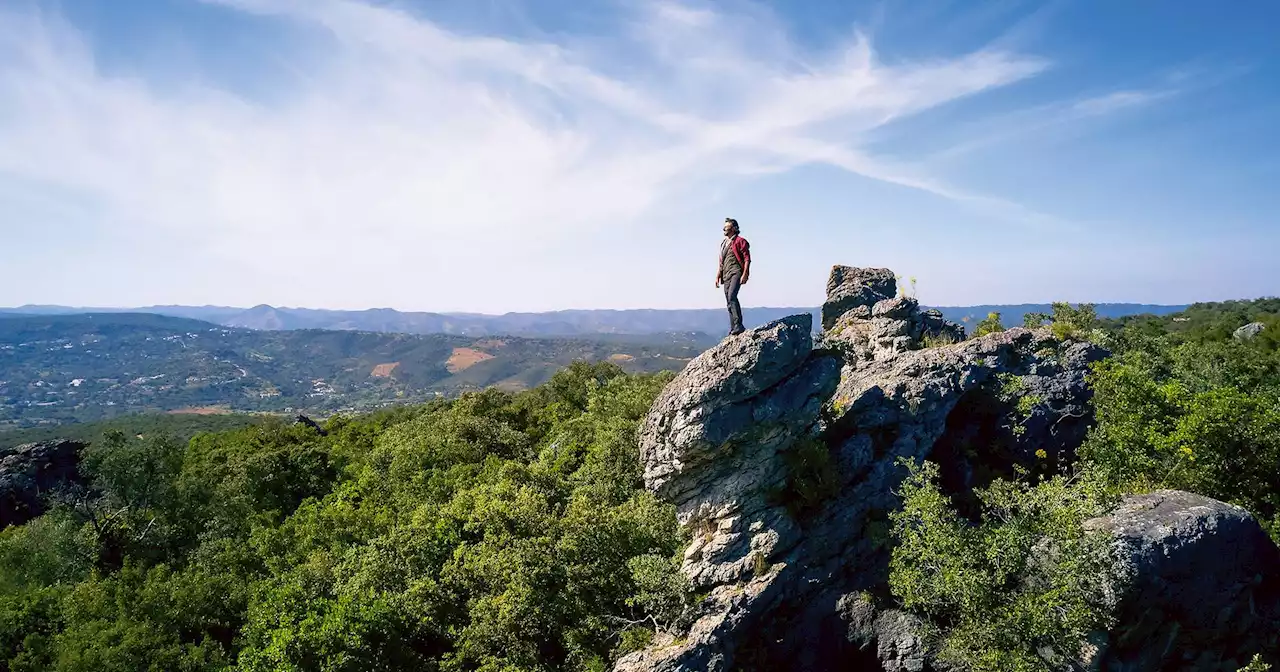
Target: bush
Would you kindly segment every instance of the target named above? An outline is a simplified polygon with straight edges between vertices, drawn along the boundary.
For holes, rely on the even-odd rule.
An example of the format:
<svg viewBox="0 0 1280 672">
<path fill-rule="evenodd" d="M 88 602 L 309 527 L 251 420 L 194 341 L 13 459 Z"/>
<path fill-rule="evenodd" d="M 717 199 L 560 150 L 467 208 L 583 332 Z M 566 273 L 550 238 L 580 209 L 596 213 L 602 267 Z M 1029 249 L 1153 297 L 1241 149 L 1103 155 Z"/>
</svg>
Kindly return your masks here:
<svg viewBox="0 0 1280 672">
<path fill-rule="evenodd" d="M 975 326 L 974 337 L 1006 331 L 1001 321 L 1001 317 L 999 312 L 991 312 L 985 319 L 981 321 Z"/>
<path fill-rule="evenodd" d="M 1280 511 L 1280 474 L 1274 467 L 1280 460 L 1280 399 L 1271 392 L 1270 384 L 1248 367 L 1214 366 L 1217 347 L 1187 344 L 1165 351 L 1134 352 L 1100 363 L 1088 378 L 1095 392 L 1097 422 L 1080 454 L 1116 487 L 1133 488 L 1171 487 L 1195 492 L 1243 506 L 1255 514 L 1273 536 L 1277 536 L 1276 518 Z"/>
<path fill-rule="evenodd" d="M 995 672 L 1056 670 L 1056 660 L 1079 651 L 1090 631 L 1108 627 L 1110 562 L 1105 536 L 1084 533 L 1082 522 L 1104 511 L 1108 498 L 1104 489 L 1089 481 L 1071 481 L 1059 476 L 1037 484 L 998 480 L 977 494 L 982 506 L 982 519 L 974 525 L 960 516 L 935 483 L 939 467 L 929 461 L 920 466 L 904 461 L 910 471 L 900 490 L 903 507 L 890 515 L 895 546 L 890 563 L 890 589 L 904 608 L 922 617 L 930 625 L 925 635 L 941 660 L 970 670 Z"/>
</svg>

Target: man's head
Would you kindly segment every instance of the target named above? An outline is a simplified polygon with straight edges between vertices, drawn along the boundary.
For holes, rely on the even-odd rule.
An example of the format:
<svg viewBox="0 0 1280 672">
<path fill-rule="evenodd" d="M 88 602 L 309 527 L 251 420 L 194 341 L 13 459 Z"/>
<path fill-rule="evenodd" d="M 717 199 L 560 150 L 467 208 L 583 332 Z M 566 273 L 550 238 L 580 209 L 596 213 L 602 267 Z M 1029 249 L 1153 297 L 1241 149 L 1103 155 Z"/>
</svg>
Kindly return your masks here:
<svg viewBox="0 0 1280 672">
<path fill-rule="evenodd" d="M 723 229 L 726 236 L 733 236 L 739 234 L 739 228 L 736 220 L 732 218 L 725 218 Z"/>
</svg>

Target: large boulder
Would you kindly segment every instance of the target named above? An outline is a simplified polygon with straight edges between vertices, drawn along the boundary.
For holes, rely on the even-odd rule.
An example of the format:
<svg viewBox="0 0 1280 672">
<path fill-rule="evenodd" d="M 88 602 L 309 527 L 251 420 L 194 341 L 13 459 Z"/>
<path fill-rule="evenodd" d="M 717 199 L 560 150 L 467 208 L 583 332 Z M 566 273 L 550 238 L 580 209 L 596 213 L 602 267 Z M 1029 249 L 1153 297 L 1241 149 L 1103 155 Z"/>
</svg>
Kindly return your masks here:
<svg viewBox="0 0 1280 672">
<path fill-rule="evenodd" d="M 856 596 L 885 593 L 888 572 L 887 513 L 899 504 L 895 492 L 906 474 L 897 458 L 940 460 L 948 482 L 958 491 L 1010 473 L 1014 464 L 1043 469 L 1071 457 L 1090 420 L 1083 372 L 1106 352 L 1090 344 L 1057 341 L 1047 329 L 1016 329 L 950 345 L 924 347 L 921 311 L 913 298 L 893 297 L 892 272 L 835 267 L 823 316 L 869 338 L 827 333 L 815 348 L 809 315 L 791 317 L 726 340 L 688 365 L 664 390 L 641 426 L 640 443 L 647 488 L 676 505 L 679 520 L 692 537 L 681 569 L 705 595 L 698 620 L 688 632 L 660 637 L 652 646 L 619 660 L 617 671 L 738 670 L 919 669 L 924 651 L 907 614 L 869 610 Z M 894 324 L 903 325 L 905 341 L 880 341 Z"/>
<path fill-rule="evenodd" d="M 1233 337 L 1238 340 L 1246 341 L 1255 337 L 1260 333 L 1265 330 L 1265 324 L 1258 322 L 1255 322 L 1244 325 L 1233 332 Z"/>
<path fill-rule="evenodd" d="M 1280 552 L 1251 514 L 1239 507 L 1191 493 L 1163 490 L 1127 497 L 1111 514 L 1086 522 L 1086 528 L 1113 534 L 1118 565 L 1116 591 L 1120 597 L 1116 627 L 1098 638 L 1099 646 L 1090 663 L 1094 669 L 1148 672 L 1183 670 L 1236 672 L 1256 652 L 1276 652 L 1280 642 Z"/>
<path fill-rule="evenodd" d="M 45 509 L 45 496 L 59 487 L 81 481 L 78 469 L 80 451 L 85 447 L 83 443 L 63 440 L 26 444 L 0 451 L 0 529 L 23 523 L 42 514 Z"/>
</svg>

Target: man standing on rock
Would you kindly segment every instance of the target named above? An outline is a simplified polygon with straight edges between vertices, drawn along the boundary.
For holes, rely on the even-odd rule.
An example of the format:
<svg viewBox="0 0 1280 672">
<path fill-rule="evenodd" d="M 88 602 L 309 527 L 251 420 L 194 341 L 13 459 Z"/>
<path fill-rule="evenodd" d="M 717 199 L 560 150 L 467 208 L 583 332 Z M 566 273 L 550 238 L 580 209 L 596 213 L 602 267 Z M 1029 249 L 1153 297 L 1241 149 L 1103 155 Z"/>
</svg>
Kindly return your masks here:
<svg viewBox="0 0 1280 672">
<path fill-rule="evenodd" d="M 730 321 L 730 335 L 742 334 L 744 330 L 741 308 L 738 298 L 739 288 L 748 281 L 750 268 L 749 242 L 739 235 L 739 227 L 736 219 L 726 218 L 723 227 L 725 237 L 721 246 L 716 281 L 717 289 L 723 284 Z"/>
</svg>

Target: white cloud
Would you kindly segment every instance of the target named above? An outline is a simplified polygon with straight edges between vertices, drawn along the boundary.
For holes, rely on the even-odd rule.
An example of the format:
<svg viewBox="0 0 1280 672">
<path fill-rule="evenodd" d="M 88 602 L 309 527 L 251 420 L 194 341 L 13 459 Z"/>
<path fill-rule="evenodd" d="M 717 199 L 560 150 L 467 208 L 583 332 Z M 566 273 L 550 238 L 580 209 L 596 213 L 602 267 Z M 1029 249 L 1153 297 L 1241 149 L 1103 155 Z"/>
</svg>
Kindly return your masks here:
<svg viewBox="0 0 1280 672">
<path fill-rule="evenodd" d="M 1034 76 L 1048 65 L 1039 58 L 1002 51 L 978 51 L 946 60 L 882 62 L 861 33 L 828 54 L 801 50 L 767 14 L 727 15 L 699 6 L 669 2 L 644 5 L 623 34 L 605 42 L 569 37 L 556 44 L 457 34 L 405 11 L 348 0 L 213 0 L 215 5 L 311 31 L 316 42 L 281 41 L 280 50 L 296 72 L 268 102 L 206 83 L 167 88 L 98 67 L 84 37 L 52 15 L 0 11 L 0 180 L 15 179 L 81 195 L 96 204 L 90 225 L 155 253 L 191 255 L 191 269 L 223 267 L 245 274 L 226 301 L 267 300 L 425 307 L 420 288 L 466 284 L 477 309 L 520 308 L 485 296 L 481 270 L 497 263 L 526 274 L 533 270 L 520 245 L 564 246 L 585 233 L 638 220 L 658 207 L 669 209 L 688 188 L 815 162 L 940 196 L 1010 219 L 1037 219 L 1036 213 L 999 197 L 972 193 L 869 153 L 863 146 L 868 133 L 901 119 Z M 352 278 L 385 276 L 387 286 L 353 288 Z M 1115 106 L 1131 102 L 1114 96 L 1096 105 Z"/>
</svg>

